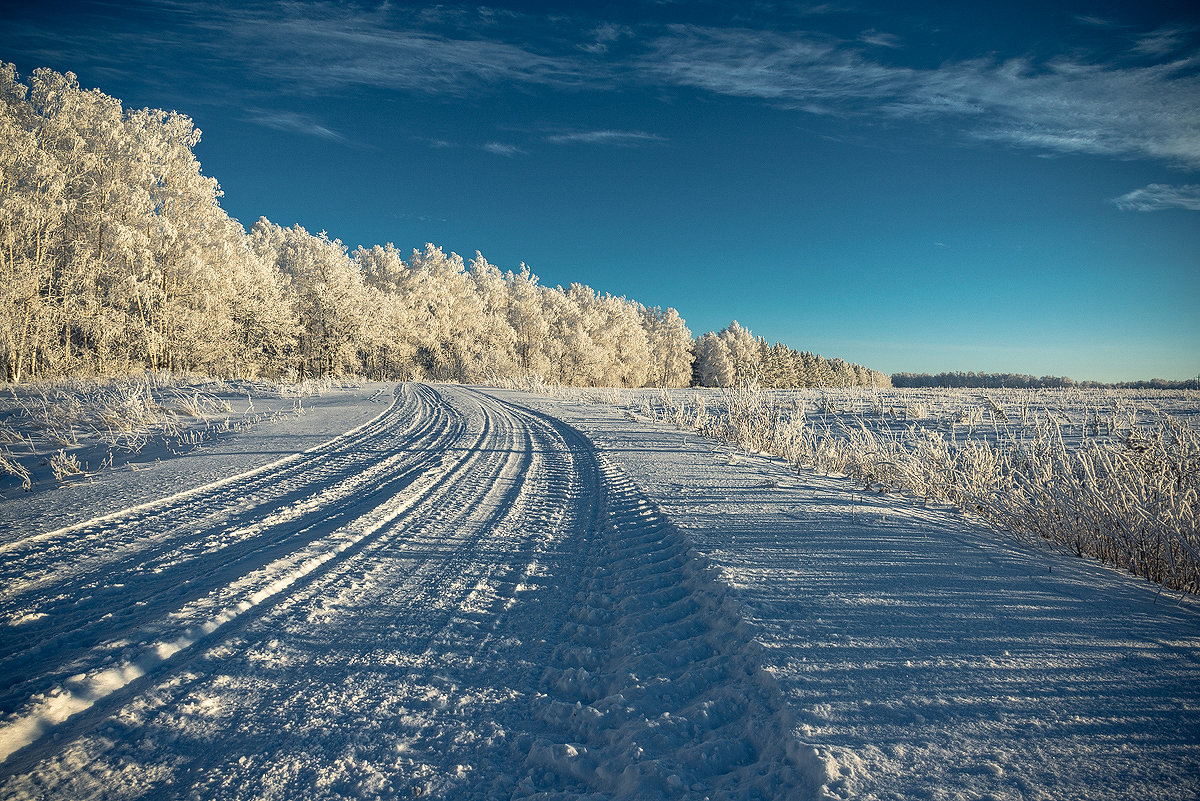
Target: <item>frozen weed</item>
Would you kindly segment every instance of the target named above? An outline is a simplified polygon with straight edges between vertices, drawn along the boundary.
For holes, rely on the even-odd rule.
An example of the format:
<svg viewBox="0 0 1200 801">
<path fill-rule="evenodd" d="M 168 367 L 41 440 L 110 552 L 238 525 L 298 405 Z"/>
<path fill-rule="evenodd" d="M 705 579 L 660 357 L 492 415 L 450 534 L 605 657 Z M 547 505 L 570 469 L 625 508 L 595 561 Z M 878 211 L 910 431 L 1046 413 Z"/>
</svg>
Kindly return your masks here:
<svg viewBox="0 0 1200 801">
<path fill-rule="evenodd" d="M 0 472 L 17 477 L 28 490 L 34 478 L 28 473 L 33 462 L 20 463 L 43 454 L 51 454 L 43 460 L 57 479 L 83 471 L 69 450 L 80 447 L 90 448 L 89 457 L 93 464 L 112 466 L 115 453 L 137 453 L 154 441 L 175 449 L 192 446 L 231 430 L 239 430 L 289 412 L 285 410 L 257 413 L 250 397 L 294 398 L 297 405 L 305 397 L 327 391 L 333 385 L 328 381 L 313 381 L 296 384 L 270 384 L 226 383 L 195 376 L 146 373 L 111 379 L 77 379 L 9 385 L 0 396 L 0 442 L 10 446 L 0 463 Z M 227 399 L 245 393 L 247 410 L 237 414 Z"/>
<path fill-rule="evenodd" d="M 1200 434 L 1194 426 L 1162 413 L 1147 421 L 1123 399 L 1074 391 L 1033 397 L 1006 391 L 902 399 L 903 405 L 856 401 L 852 392 L 821 392 L 812 411 L 798 395 L 769 391 L 748 383 L 720 391 L 718 402 L 706 406 L 705 393 L 655 391 L 646 401 L 654 419 L 753 451 L 771 452 L 798 466 L 845 475 L 873 490 L 905 492 L 924 501 L 953 504 L 987 519 L 1025 540 L 1048 543 L 1116 565 L 1175 590 L 1200 593 Z M 948 421 L 945 428 L 919 424 L 927 415 Z M 908 427 L 893 425 L 901 408 Z"/>
<path fill-rule="evenodd" d="M 61 481 L 70 476 L 83 473 L 83 468 L 78 461 L 74 454 L 67 454 L 62 450 L 60 450 L 51 456 L 49 463 L 52 472 L 56 480 Z"/>
<path fill-rule="evenodd" d="M 13 458 L 10 454 L 0 451 L 0 473 L 16 477 L 21 482 L 21 486 L 24 491 L 29 491 L 32 487 L 32 475 L 26 468 Z"/>
<path fill-rule="evenodd" d="M 525 392 L 552 397 L 563 397 L 564 387 L 557 382 L 550 382 L 537 373 L 522 377 L 506 377 L 495 381 L 495 385 L 501 388 Z"/>
<path fill-rule="evenodd" d="M 340 384 L 328 376 L 319 378 L 308 378 L 292 383 L 284 383 L 276 385 L 278 396 L 299 398 L 324 395 Z"/>
<path fill-rule="evenodd" d="M 226 414 L 232 412 L 232 408 L 227 401 L 213 395 L 201 393 L 196 387 L 188 390 L 170 390 L 169 395 L 172 402 L 171 404 L 178 413 L 184 416 L 204 420 L 211 414 Z"/>
</svg>

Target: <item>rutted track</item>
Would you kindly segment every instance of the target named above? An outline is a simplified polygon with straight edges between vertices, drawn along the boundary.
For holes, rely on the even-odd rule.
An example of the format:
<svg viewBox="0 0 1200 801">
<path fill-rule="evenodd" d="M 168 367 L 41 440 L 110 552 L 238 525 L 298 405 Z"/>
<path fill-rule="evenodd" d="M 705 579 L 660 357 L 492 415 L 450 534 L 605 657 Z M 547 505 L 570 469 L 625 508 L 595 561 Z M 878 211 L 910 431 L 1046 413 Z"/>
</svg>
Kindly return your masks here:
<svg viewBox="0 0 1200 801">
<path fill-rule="evenodd" d="M 173 654 L 172 648 L 199 639 L 276 592 L 270 591 L 281 581 L 294 580 L 355 542 L 343 530 L 443 462 L 445 451 L 461 432 L 462 421 L 451 416 L 426 387 L 398 395 L 391 408 L 369 423 L 310 452 L 285 459 L 241 477 L 14 543 L 4 554 L 0 614 L 21 624 L 8 629 L 0 647 L 0 711 L 9 716 L 0 727 L 0 757 L 5 757 L 69 715 L 82 710 Z"/>
<path fill-rule="evenodd" d="M 334 797 L 430 793 L 446 797 L 673 796 L 682 787 L 734 797 L 787 796 L 798 784 L 775 691 L 756 668 L 753 646 L 736 610 L 683 540 L 626 480 L 601 463 L 587 440 L 568 426 L 469 389 L 403 386 L 391 408 L 370 423 L 324 446 L 234 479 L 5 546 L 0 614 L 10 620 L 0 647 L 0 795 L 35 796 L 119 796 Z"/>
</svg>

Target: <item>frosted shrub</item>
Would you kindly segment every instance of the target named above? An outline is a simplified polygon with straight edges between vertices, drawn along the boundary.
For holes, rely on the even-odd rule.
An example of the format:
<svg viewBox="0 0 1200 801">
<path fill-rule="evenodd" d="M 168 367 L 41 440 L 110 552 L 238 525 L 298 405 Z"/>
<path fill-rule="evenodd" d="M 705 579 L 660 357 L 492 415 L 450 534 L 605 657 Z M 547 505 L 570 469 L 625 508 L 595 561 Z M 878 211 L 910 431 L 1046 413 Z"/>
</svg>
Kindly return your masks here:
<svg viewBox="0 0 1200 801">
<path fill-rule="evenodd" d="M 193 387 L 190 391 L 172 390 L 170 394 L 177 412 L 183 415 L 204 420 L 211 414 L 227 414 L 233 410 L 228 402 L 209 394 L 201 392 Z"/>
<path fill-rule="evenodd" d="M 978 406 L 970 406 L 959 409 L 955 416 L 956 425 L 968 427 L 969 431 L 980 426 L 983 422 L 983 408 Z"/>
<path fill-rule="evenodd" d="M 911 429 L 903 450 L 896 455 L 898 464 L 896 489 L 908 488 L 927 502 L 932 500 L 949 499 L 955 492 L 953 483 L 947 479 L 953 475 L 953 458 L 950 446 L 942 432 L 925 429 Z"/>
<path fill-rule="evenodd" d="M 287 398 L 301 398 L 315 396 L 320 396 L 330 391 L 337 385 L 332 377 L 326 376 L 314 378 L 307 378 L 293 382 L 280 383 L 274 387 L 280 397 Z"/>
<path fill-rule="evenodd" d="M 501 378 L 495 382 L 497 387 L 553 397 L 561 397 L 564 388 L 559 382 L 548 382 L 542 375 L 534 373 L 525 376 Z"/>
<path fill-rule="evenodd" d="M 77 475 L 82 473 L 83 469 L 74 454 L 66 454 L 62 449 L 50 457 L 50 468 L 55 478 L 60 481 L 71 475 Z"/>
<path fill-rule="evenodd" d="M 778 396 L 773 393 L 764 392 L 756 383 L 746 382 L 741 385 L 729 388 L 723 391 L 725 410 L 722 438 L 735 443 L 748 450 L 769 451 L 774 440 L 774 433 L 778 427 L 782 409 Z"/>
<path fill-rule="evenodd" d="M 811 430 L 807 423 L 807 418 L 802 411 L 797 410 L 794 414 L 781 420 L 775 431 L 775 446 L 772 450 L 790 462 L 798 464 L 811 461 L 815 439 Z"/>
<path fill-rule="evenodd" d="M 156 373 L 147 373 L 109 379 L 80 379 L 34 382 L 8 386 L 0 392 L 0 443 L 15 446 L 0 452 L 0 475 L 13 475 L 25 490 L 33 488 L 32 464 L 46 464 L 57 480 L 84 471 L 74 450 L 86 449 L 90 471 L 113 465 L 115 452 L 136 453 L 153 441 L 172 447 L 194 446 L 207 439 L 285 412 L 281 411 L 255 412 L 251 396 L 290 397 L 318 391 L 329 383 L 311 382 L 307 385 L 245 384 L 232 385 L 196 376 Z M 238 415 L 224 396 L 245 394 L 248 410 Z"/>
<path fill-rule="evenodd" d="M 994 503 L 992 516 L 1012 530 L 1038 535 L 1082 555 L 1091 555 L 1173 588 L 1195 593 L 1200 591 L 1200 534 L 1197 510 L 1200 502 L 1200 438 L 1194 430 L 1165 417 L 1138 437 L 1113 446 L 1093 439 L 1074 451 L 1063 447 L 1061 438 L 1041 442 L 1039 458 L 1025 462 L 1010 494 Z"/>
</svg>

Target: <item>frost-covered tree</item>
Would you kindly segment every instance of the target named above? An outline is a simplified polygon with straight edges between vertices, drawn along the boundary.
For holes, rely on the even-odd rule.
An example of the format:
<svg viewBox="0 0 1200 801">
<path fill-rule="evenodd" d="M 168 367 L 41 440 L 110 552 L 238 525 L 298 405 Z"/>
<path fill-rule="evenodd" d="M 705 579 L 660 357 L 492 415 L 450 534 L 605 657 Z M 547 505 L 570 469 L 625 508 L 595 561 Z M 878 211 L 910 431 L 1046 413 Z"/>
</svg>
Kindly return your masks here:
<svg viewBox="0 0 1200 801">
<path fill-rule="evenodd" d="M 685 387 L 692 381 L 693 338 L 683 319 L 674 308 L 663 309 L 655 307 L 643 311 L 643 322 L 647 335 L 651 362 L 648 383 L 663 387 Z"/>
<path fill-rule="evenodd" d="M 695 346 L 695 361 L 694 366 L 696 383 L 701 386 L 710 387 L 726 387 L 733 383 L 735 374 L 728 344 L 714 332 L 708 332 L 697 339 Z"/>
<path fill-rule="evenodd" d="M 473 334 L 466 334 L 474 344 L 470 373 L 464 380 L 479 382 L 489 382 L 517 374 L 517 336 L 508 318 L 509 305 L 507 296 L 508 285 L 503 274 L 477 251 L 468 268 L 468 273 L 472 289 L 480 303 L 479 319 Z"/>
<path fill-rule="evenodd" d="M 603 304 L 608 321 L 603 330 L 611 344 L 608 348 L 608 363 L 615 367 L 611 382 L 613 386 L 641 387 L 651 383 L 654 364 L 648 333 L 645 327 L 646 318 L 644 307 L 625 298 L 606 295 Z"/>
<path fill-rule="evenodd" d="M 417 377 L 416 352 L 425 337 L 417 334 L 417 293 L 410 291 L 409 284 L 415 279 L 395 246 L 390 242 L 383 246 L 376 245 L 368 249 L 360 246 L 352 255 L 353 263 L 362 276 L 368 295 L 366 305 L 369 311 L 364 332 L 364 366 L 371 377 L 378 379 L 411 379 Z"/>
<path fill-rule="evenodd" d="M 220 208 L 221 189 L 194 157 L 201 132 L 182 114 L 150 109 L 128 110 L 114 97 L 80 87 L 74 74 L 36 69 L 23 84 L 12 64 L 0 63 L 0 368 L 8 381 L 69 374 L 103 374 L 143 368 L 194 371 L 227 376 L 367 374 L 376 378 L 479 382 L 535 374 L 574 385 L 681 386 L 693 380 L 718 387 L 763 374 L 775 385 L 809 379 L 737 323 L 694 341 L 676 310 L 652 308 L 578 284 L 547 289 L 526 266 L 504 273 L 477 253 L 470 263 L 429 243 L 405 260 L 394 245 L 359 247 L 352 253 L 337 239 L 260 219 L 247 231 Z M 833 370 L 816 356 L 821 381 L 876 381 L 887 378 L 850 364 Z"/>
<path fill-rule="evenodd" d="M 301 376 L 354 374 L 360 367 L 358 348 L 366 317 L 364 285 L 361 274 L 354 268 L 343 243 L 324 234 L 312 235 L 299 224 L 284 229 L 261 217 L 252 227 L 250 238 L 256 253 L 273 264 L 288 281 L 289 291 L 301 322 L 298 350 L 298 366 Z"/>
<path fill-rule="evenodd" d="M 474 292 L 466 273 L 466 267 L 461 257 L 452 252 L 447 254 L 439 247 L 427 243 L 423 251 L 413 250 L 409 264 L 417 280 L 413 290 L 418 293 L 417 310 L 424 318 L 417 321 L 423 329 L 424 341 L 418 349 L 417 361 L 426 376 L 435 380 L 477 380 L 477 365 L 478 345 L 470 340 L 477 336 L 482 313 L 482 302 Z"/>
<path fill-rule="evenodd" d="M 550 310 L 550 333 L 554 346 L 549 356 L 559 382 L 571 385 L 601 385 L 604 372 L 604 357 L 593 336 L 602 326 L 593 289 L 574 282 L 567 290 L 557 287 L 548 299 Z"/>
<path fill-rule="evenodd" d="M 800 386 L 796 373 L 795 365 L 794 352 L 781 342 L 768 347 L 765 340 L 760 340 L 760 361 L 761 381 L 766 386 L 781 388 Z"/>
<path fill-rule="evenodd" d="M 46 296 L 51 279 L 51 252 L 55 248 L 63 214 L 64 175 L 54 156 L 39 144 L 33 112 L 25 101 L 28 88 L 18 81 L 13 64 L 0 64 L 0 144 L 0 198 L 0 290 L 0 333 L 3 337 L 3 357 L 6 379 L 17 382 L 35 368 L 38 355 L 44 351 L 52 334 L 54 311 Z"/>
<path fill-rule="evenodd" d="M 173 113 L 123 110 L 120 102 L 97 91 L 81 89 L 74 75 L 39 69 L 30 76 L 29 87 L 20 84 L 11 65 L 0 65 L 0 183 L 0 238 L 6 241 L 4 263 L 8 278 L 2 311 L 5 371 L 10 379 L 81 371 L 102 373 L 137 367 L 222 371 L 230 368 L 232 278 L 224 262 L 245 234 L 233 232 L 217 201 L 220 193 L 214 181 L 202 175 L 192 151 L 200 135 L 188 118 Z"/>
<path fill-rule="evenodd" d="M 506 274 L 507 320 L 514 334 L 514 353 L 516 360 L 516 374 L 544 376 L 551 375 L 551 362 L 547 347 L 552 309 L 546 299 L 549 291 L 538 285 L 538 279 L 525 264 L 521 264 L 519 272 Z"/>
<path fill-rule="evenodd" d="M 760 354 L 758 344 L 751 332 L 735 320 L 718 334 L 727 347 L 733 371 L 733 381 L 739 383 L 757 378 Z"/>
<path fill-rule="evenodd" d="M 250 240 L 236 221 L 226 220 L 226 251 L 221 263 L 228 280 L 229 297 L 228 312 L 232 328 L 229 368 L 220 374 L 244 378 L 287 375 L 295 371 L 299 340 L 302 331 L 298 310 L 291 301 L 286 279 L 275 267 L 274 263 L 259 256 L 251 246 Z"/>
</svg>

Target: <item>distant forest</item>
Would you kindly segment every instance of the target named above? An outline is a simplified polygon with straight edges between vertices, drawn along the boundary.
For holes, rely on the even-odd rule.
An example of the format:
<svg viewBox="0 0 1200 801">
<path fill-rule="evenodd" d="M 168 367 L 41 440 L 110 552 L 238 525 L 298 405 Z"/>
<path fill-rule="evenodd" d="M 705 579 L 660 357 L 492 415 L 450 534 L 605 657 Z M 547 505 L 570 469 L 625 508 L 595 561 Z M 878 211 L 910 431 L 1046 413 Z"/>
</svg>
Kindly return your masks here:
<svg viewBox="0 0 1200 801">
<path fill-rule="evenodd" d="M 1047 376 L 1037 377 L 1030 375 L 1006 373 L 945 372 L 934 375 L 903 372 L 891 375 L 891 384 L 896 387 L 917 388 L 1057 388 L 1071 387 L 1094 388 L 1149 389 L 1200 389 L 1200 378 L 1178 381 L 1160 379 L 1115 383 L 1105 383 L 1090 381 L 1076 381 L 1066 377 Z"/>
<path fill-rule="evenodd" d="M 37 68 L 23 84 L 12 64 L 0 63 L 0 377 L 9 381 L 164 370 L 228 377 L 364 376 L 392 380 L 420 379 L 480 383 L 534 375 L 563 384 L 605 386 L 721 386 L 752 379 L 770 386 L 888 386 L 889 376 L 848 362 L 767 343 L 737 323 L 695 339 L 676 309 L 651 307 L 580 285 L 544 287 L 527 267 L 503 272 L 478 253 L 468 262 L 431 244 L 406 256 L 390 243 L 350 250 L 338 240 L 260 218 L 247 229 L 221 209 L 218 183 L 203 174 L 193 151 L 201 136 L 190 119 L 173 111 L 125 109 L 118 99 L 79 86 L 75 75 Z"/>
</svg>

